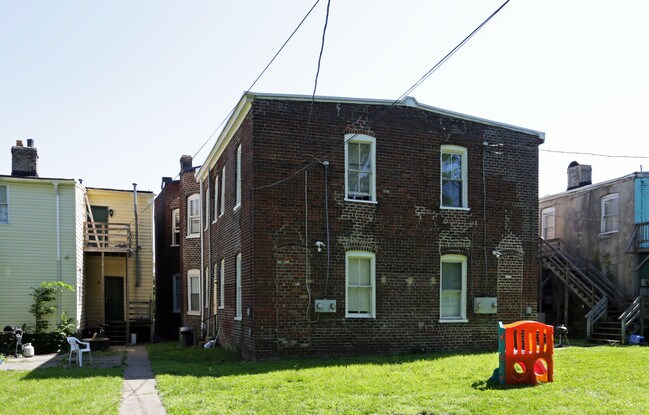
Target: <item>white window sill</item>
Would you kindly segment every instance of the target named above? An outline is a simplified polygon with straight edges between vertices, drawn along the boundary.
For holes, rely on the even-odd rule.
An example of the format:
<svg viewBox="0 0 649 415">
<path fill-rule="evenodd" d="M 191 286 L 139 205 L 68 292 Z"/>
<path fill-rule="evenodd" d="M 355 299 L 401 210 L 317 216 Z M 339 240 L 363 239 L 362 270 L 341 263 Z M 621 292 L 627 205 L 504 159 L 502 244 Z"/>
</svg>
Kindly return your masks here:
<svg viewBox="0 0 649 415">
<path fill-rule="evenodd" d="M 241 210 L 241 204 L 237 204 L 233 209 L 233 212 L 237 213 L 237 212 Z"/>
<path fill-rule="evenodd" d="M 240 316 L 238 317 L 234 317 L 234 320 L 237 321 L 242 321 L 242 317 Z"/>
<path fill-rule="evenodd" d="M 217 219 L 215 219 L 210 223 L 215 224 L 217 221 Z"/>
<path fill-rule="evenodd" d="M 224 216 L 224 212 L 222 213 L 218 216 L 220 218 Z"/>
<path fill-rule="evenodd" d="M 443 324 L 450 323 L 468 323 L 468 319 L 441 319 L 440 318 L 439 323 L 445 323 Z"/>
<path fill-rule="evenodd" d="M 347 202 L 359 203 L 372 204 L 377 204 L 379 203 L 375 200 L 367 200 L 353 199 L 345 198 L 344 200 Z"/>
<path fill-rule="evenodd" d="M 187 235 L 186 238 L 187 239 L 191 239 L 200 238 L 200 233 L 196 234 Z"/>
<path fill-rule="evenodd" d="M 600 233 L 599 234 L 598 236 L 607 236 L 618 233 L 620 231 L 618 230 L 614 230 L 616 231 L 612 231 Z"/>
<path fill-rule="evenodd" d="M 187 315 L 198 315 L 196 316 L 200 315 L 200 311 L 187 311 Z"/>
<path fill-rule="evenodd" d="M 440 209 L 443 210 L 447 210 L 464 211 L 468 212 L 472 209 L 465 207 L 456 207 L 444 206 L 440 206 Z"/>
<path fill-rule="evenodd" d="M 179 244 L 171 244 L 170 247 L 179 247 Z"/>
<path fill-rule="evenodd" d="M 179 314 L 180 312 L 180 310 L 173 310 L 172 313 L 175 314 Z"/>
<path fill-rule="evenodd" d="M 371 315 L 358 315 L 354 314 L 350 315 L 348 314 L 344 317 L 354 319 L 374 319 L 375 317 Z"/>
<path fill-rule="evenodd" d="M 225 309 L 225 306 L 220 306 L 217 308 L 221 310 Z"/>
</svg>

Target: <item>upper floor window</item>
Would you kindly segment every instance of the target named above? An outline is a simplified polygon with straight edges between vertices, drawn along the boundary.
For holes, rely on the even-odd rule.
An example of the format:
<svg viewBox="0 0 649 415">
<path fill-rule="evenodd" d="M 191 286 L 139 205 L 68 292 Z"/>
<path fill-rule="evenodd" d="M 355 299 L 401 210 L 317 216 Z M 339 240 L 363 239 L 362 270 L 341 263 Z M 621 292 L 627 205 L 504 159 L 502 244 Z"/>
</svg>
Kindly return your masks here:
<svg viewBox="0 0 649 415">
<path fill-rule="evenodd" d="M 190 269 L 187 274 L 187 278 L 188 305 L 188 313 L 193 314 L 200 312 L 200 270 L 196 269 Z"/>
<path fill-rule="evenodd" d="M 241 205 L 241 173 L 242 169 L 241 162 L 241 145 L 237 146 L 236 161 L 236 197 L 235 210 Z"/>
<path fill-rule="evenodd" d="M 619 229 L 619 195 L 615 193 L 602 197 L 601 202 L 601 233 L 606 233 L 617 232 Z"/>
<path fill-rule="evenodd" d="M 6 185 L 0 185 L 0 224 L 9 224 L 9 187 Z"/>
<path fill-rule="evenodd" d="M 209 229 L 208 228 L 209 221 L 210 215 L 210 189 L 209 184 L 206 189 L 205 198 L 205 214 L 204 219 L 205 225 L 205 230 Z"/>
<path fill-rule="evenodd" d="M 213 209 L 213 219 L 212 217 L 213 222 L 216 222 L 218 215 L 219 203 L 218 205 L 219 197 L 219 176 L 216 176 L 214 182 L 214 205 L 212 211 Z"/>
<path fill-rule="evenodd" d="M 441 148 L 441 208 L 468 208 L 467 168 L 467 152 L 466 148 L 452 145 L 443 145 Z"/>
<path fill-rule="evenodd" d="M 220 198 L 221 196 L 220 205 L 220 211 L 219 216 L 223 215 L 225 211 L 225 165 L 222 169 L 221 176 L 221 187 Z"/>
<path fill-rule="evenodd" d="M 466 257 L 461 255 L 442 255 L 441 261 L 440 308 L 440 321 L 466 321 L 467 274 L 467 266 Z"/>
<path fill-rule="evenodd" d="M 172 237 L 171 246 L 177 246 L 179 245 L 180 235 L 180 210 L 178 209 L 173 209 L 172 212 Z"/>
<path fill-rule="evenodd" d="M 346 256 L 346 317 L 356 317 L 375 318 L 375 256 L 372 252 L 358 251 L 347 251 Z"/>
<path fill-rule="evenodd" d="M 241 252 L 236 257 L 236 293 L 235 306 L 236 304 L 235 313 L 235 319 L 242 319 L 242 279 L 241 256 Z"/>
<path fill-rule="evenodd" d="M 544 239 L 555 239 L 555 208 L 551 207 L 542 210 L 541 225 L 541 237 Z"/>
<path fill-rule="evenodd" d="M 201 213 L 200 204 L 200 194 L 194 194 L 189 196 L 187 200 L 187 236 L 195 236 L 199 235 L 200 229 L 200 217 Z"/>
<path fill-rule="evenodd" d="M 367 135 L 359 134 L 345 134 L 345 149 L 346 171 L 345 179 L 346 195 L 347 200 L 376 202 L 376 163 L 375 138 Z"/>
</svg>

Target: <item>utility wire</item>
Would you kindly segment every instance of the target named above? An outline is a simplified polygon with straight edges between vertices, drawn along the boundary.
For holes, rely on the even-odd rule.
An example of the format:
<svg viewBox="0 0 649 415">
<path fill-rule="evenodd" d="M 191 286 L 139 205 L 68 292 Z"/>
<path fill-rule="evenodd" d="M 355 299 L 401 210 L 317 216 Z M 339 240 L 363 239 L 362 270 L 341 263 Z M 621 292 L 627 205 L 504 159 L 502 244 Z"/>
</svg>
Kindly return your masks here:
<svg viewBox="0 0 649 415">
<path fill-rule="evenodd" d="M 388 106 L 373 118 L 367 121 L 368 124 L 372 124 L 382 117 L 386 112 L 390 110 L 406 96 L 413 91 L 427 79 L 433 73 L 447 61 L 480 30 L 499 12 L 511 1 L 507 0 L 475 29 L 439 61 L 416 82 Z M 262 186 L 250 189 L 252 191 L 269 188 L 284 183 L 312 166 L 321 161 L 313 161 L 295 172 L 275 182 Z M 359 134 L 355 133 L 342 143 L 345 145 Z M 323 160 L 327 158 L 330 152 L 319 158 Z"/>
<path fill-rule="evenodd" d="M 641 159 L 649 159 L 649 156 L 641 156 L 619 155 L 615 155 L 603 154 L 583 152 L 565 151 L 545 149 L 540 149 L 540 151 L 545 152 L 563 154 L 585 155 L 601 157 L 614 158 L 618 158 Z"/>
</svg>

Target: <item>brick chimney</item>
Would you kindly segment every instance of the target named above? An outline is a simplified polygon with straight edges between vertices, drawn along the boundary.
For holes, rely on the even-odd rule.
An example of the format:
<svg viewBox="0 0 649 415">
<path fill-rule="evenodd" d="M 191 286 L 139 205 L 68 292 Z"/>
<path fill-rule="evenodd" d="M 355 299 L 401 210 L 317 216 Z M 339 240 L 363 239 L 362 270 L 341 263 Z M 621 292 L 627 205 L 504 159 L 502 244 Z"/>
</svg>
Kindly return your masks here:
<svg viewBox="0 0 649 415">
<path fill-rule="evenodd" d="M 17 140 L 16 145 L 12 147 L 11 151 L 12 155 L 12 171 L 11 175 L 17 177 L 38 177 L 38 157 L 37 150 L 34 146 L 34 141 L 31 139 L 27 139 L 27 146 L 24 148 L 22 140 Z"/>
<path fill-rule="evenodd" d="M 192 162 L 193 160 L 191 156 L 187 155 L 183 155 L 180 159 L 180 169 L 181 175 L 185 172 L 190 170 L 193 166 L 192 167 Z"/>
</svg>

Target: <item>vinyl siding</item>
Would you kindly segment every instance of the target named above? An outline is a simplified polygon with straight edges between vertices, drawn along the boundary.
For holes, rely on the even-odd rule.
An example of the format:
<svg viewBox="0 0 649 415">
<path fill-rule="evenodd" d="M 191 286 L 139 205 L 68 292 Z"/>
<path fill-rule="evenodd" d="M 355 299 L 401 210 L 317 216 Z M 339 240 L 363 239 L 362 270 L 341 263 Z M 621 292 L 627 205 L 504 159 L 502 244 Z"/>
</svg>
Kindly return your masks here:
<svg viewBox="0 0 649 415">
<path fill-rule="evenodd" d="M 136 253 L 126 259 L 124 255 L 110 257 L 104 256 L 104 276 L 128 277 L 129 297 L 132 302 L 144 302 L 153 300 L 153 241 L 152 237 L 153 221 L 153 210 L 154 194 L 145 192 L 138 192 L 138 203 L 140 259 L 141 278 L 140 285 L 136 287 Z M 87 188 L 90 205 L 95 206 L 106 206 L 113 210 L 113 217 L 108 218 L 111 223 L 131 224 L 132 246 L 135 249 L 135 233 L 133 193 L 128 191 L 122 191 Z M 101 267 L 101 255 L 92 255 L 86 254 L 85 260 L 86 280 L 86 318 L 88 325 L 104 318 L 103 294 L 104 286 Z M 125 316 L 129 315 L 125 302 Z"/>
<path fill-rule="evenodd" d="M 52 180 L 44 179 L 0 179 L 0 183 L 8 185 L 10 223 L 0 225 L 0 327 L 9 324 L 21 325 L 25 323 L 29 325 L 34 325 L 33 317 L 28 310 L 31 303 L 31 287 L 35 287 L 44 281 L 56 281 L 58 268 L 57 253 L 56 204 L 56 196 Z M 77 285 L 77 274 L 78 258 L 76 247 L 75 183 L 71 181 L 60 182 L 61 280 L 73 286 Z M 61 296 L 61 310 L 74 318 L 77 314 L 76 293 L 64 292 Z M 51 323 L 57 323 L 58 317 L 51 316 Z"/>
</svg>

